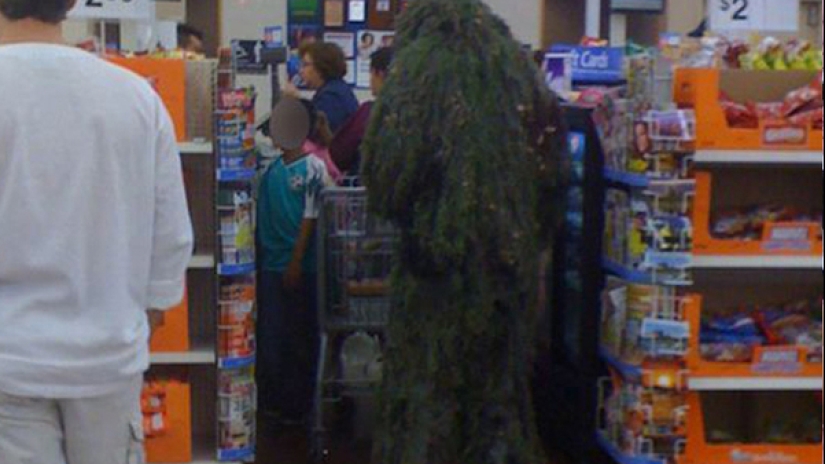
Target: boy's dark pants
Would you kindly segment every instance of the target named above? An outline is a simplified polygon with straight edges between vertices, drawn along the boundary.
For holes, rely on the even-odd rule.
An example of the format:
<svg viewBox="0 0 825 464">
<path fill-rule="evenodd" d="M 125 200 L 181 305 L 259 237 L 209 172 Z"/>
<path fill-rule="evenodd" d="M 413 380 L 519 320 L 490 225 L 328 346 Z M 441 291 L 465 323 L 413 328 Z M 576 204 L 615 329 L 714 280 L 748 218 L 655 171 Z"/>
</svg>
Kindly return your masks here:
<svg viewBox="0 0 825 464">
<path fill-rule="evenodd" d="M 319 332 L 317 312 L 317 276 L 313 274 L 304 274 L 301 291 L 295 292 L 285 289 L 283 273 L 263 271 L 259 273 L 258 288 L 258 346 L 257 373 L 259 385 L 259 407 L 262 411 L 280 413 L 284 419 L 292 421 L 307 420 L 312 411 L 316 378 L 319 344 Z"/>
</svg>

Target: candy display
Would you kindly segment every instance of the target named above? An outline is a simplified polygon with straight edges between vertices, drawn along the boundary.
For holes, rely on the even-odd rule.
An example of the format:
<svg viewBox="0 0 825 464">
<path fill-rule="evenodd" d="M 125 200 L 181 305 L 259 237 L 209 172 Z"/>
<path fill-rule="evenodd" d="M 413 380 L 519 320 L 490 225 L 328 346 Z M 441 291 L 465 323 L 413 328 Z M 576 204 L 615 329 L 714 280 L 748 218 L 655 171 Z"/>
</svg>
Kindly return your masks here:
<svg viewBox="0 0 825 464">
<path fill-rule="evenodd" d="M 676 41 L 670 40 L 662 46 L 663 52 L 684 67 L 691 68 L 710 68 L 760 70 L 799 70 L 814 71 L 823 69 L 823 51 L 815 49 L 812 43 L 806 40 L 794 39 L 783 42 L 774 37 L 756 38 L 750 41 L 729 38 L 722 36 L 708 36 L 701 39 L 683 39 Z"/>
<path fill-rule="evenodd" d="M 785 43 L 773 37 L 767 37 L 755 45 L 739 41 L 730 42 L 726 44 L 725 63 L 731 68 L 739 68 L 751 70 L 821 70 L 823 66 L 823 55 L 821 50 L 815 50 L 812 44 L 806 40 L 793 39 Z"/>
<path fill-rule="evenodd" d="M 798 223 L 802 224 L 809 223 L 822 224 L 822 211 L 803 212 L 789 207 L 778 205 L 762 205 L 741 208 L 732 210 L 718 212 L 712 218 L 711 232 L 712 236 L 718 239 L 731 240 L 758 241 L 763 239 L 766 227 L 770 223 Z"/>
<path fill-rule="evenodd" d="M 755 307 L 721 311 L 703 315 L 700 339 L 702 357 L 708 361 L 746 363 L 752 362 L 755 348 L 768 345 L 779 346 L 796 346 L 804 348 L 808 362 L 822 362 L 822 341 L 823 335 L 821 310 L 822 298 L 815 299 L 796 301 L 774 307 Z"/>
<path fill-rule="evenodd" d="M 761 123 L 781 123 L 823 130 L 823 100 L 821 78 L 817 80 L 807 86 L 791 91 L 782 102 L 753 102 L 743 103 L 735 102 L 723 93 L 720 103 L 725 112 L 728 123 L 732 128 L 751 129 L 757 129 Z"/>
</svg>

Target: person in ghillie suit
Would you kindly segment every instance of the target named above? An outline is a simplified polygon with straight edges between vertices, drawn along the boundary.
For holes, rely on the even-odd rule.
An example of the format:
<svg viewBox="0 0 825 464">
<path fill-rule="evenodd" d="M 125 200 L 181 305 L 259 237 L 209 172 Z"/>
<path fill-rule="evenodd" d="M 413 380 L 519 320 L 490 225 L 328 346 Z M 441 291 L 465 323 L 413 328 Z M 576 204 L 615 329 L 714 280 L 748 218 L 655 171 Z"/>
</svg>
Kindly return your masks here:
<svg viewBox="0 0 825 464">
<path fill-rule="evenodd" d="M 532 371 L 540 254 L 549 248 L 563 212 L 566 136 L 558 102 L 545 86 L 532 59 L 513 38 L 507 26 L 479 0 L 415 0 L 400 19 L 396 43 L 396 59 L 373 112 L 364 145 L 363 179 L 367 187 L 372 212 L 396 225 L 401 235 L 393 285 L 395 303 L 389 327 L 381 402 L 381 424 L 376 441 L 374 464 L 546 464 L 536 432 L 530 386 Z"/>
</svg>

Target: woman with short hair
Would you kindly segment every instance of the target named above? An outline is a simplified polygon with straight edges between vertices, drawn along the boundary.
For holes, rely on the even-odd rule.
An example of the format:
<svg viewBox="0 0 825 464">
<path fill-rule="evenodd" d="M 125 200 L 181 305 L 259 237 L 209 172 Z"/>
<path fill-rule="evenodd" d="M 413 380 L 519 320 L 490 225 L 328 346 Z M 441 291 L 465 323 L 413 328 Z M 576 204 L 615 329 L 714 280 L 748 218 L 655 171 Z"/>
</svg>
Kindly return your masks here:
<svg viewBox="0 0 825 464">
<path fill-rule="evenodd" d="M 337 131 L 351 115 L 355 113 L 358 108 L 358 102 L 350 86 L 343 80 L 347 72 L 346 60 L 343 52 L 337 45 L 328 43 L 308 43 L 300 48 L 299 53 L 302 61 L 301 76 L 306 85 L 317 92 L 312 100 L 312 102 L 317 110 L 324 113 L 333 133 Z"/>
</svg>

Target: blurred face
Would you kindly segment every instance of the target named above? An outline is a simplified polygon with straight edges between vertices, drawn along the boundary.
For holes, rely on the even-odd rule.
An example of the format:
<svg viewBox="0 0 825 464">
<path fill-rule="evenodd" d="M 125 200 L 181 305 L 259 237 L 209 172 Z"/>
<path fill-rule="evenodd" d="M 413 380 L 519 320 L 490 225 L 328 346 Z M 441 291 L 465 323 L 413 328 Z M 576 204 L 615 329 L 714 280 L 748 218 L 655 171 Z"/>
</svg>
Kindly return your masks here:
<svg viewBox="0 0 825 464">
<path fill-rule="evenodd" d="M 386 76 L 386 73 L 381 71 L 371 70 L 370 77 L 370 88 L 373 95 L 376 96 L 379 94 L 384 84 Z"/>
<path fill-rule="evenodd" d="M 301 77 L 310 89 L 318 89 L 323 86 L 325 81 L 315 66 L 315 64 L 311 55 L 307 54 L 302 57 Z"/>
</svg>

